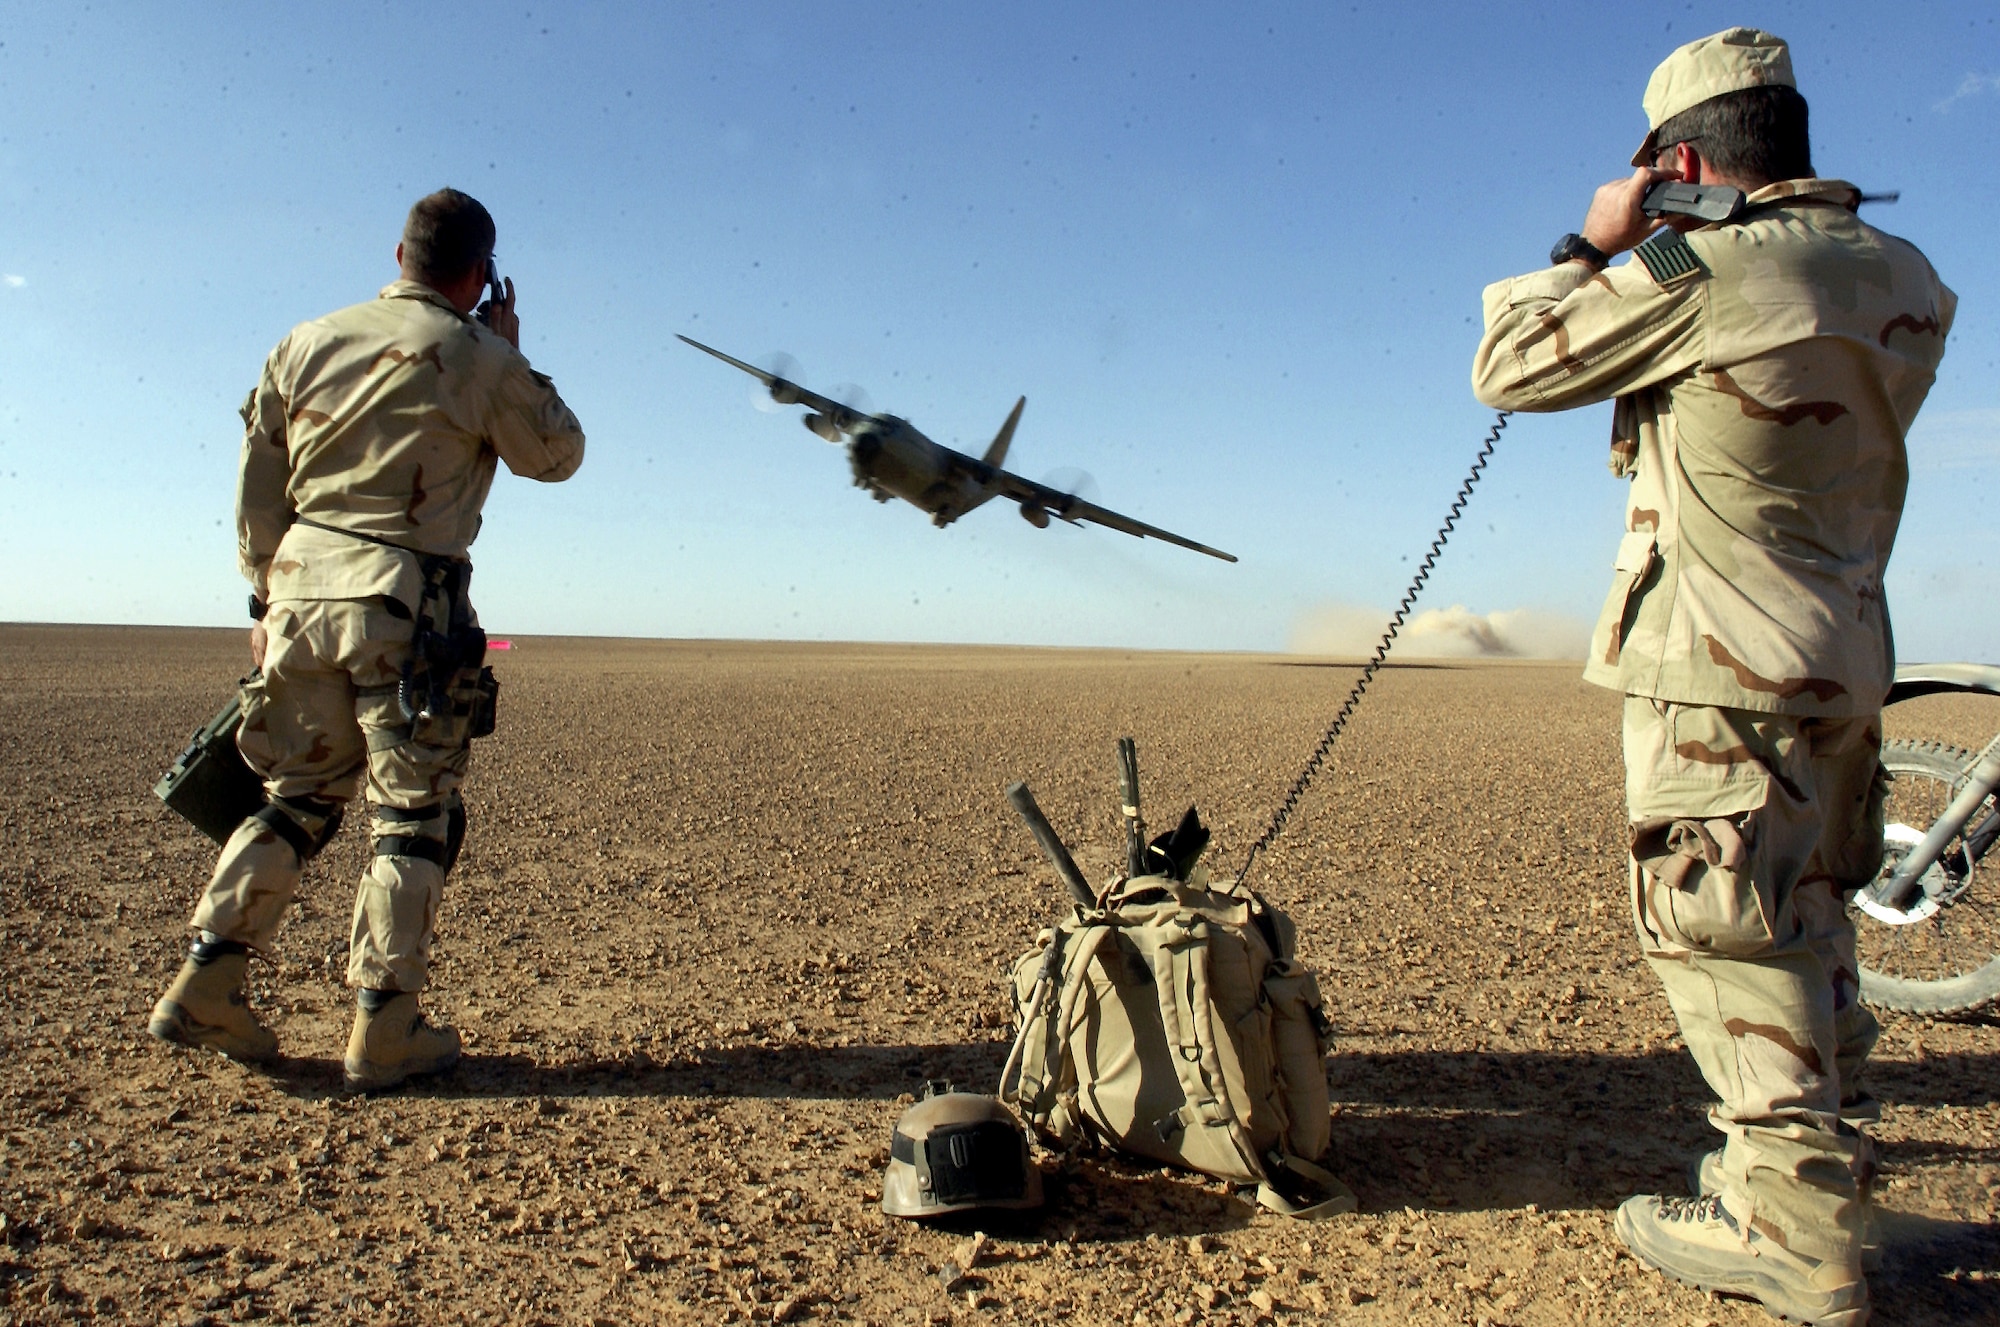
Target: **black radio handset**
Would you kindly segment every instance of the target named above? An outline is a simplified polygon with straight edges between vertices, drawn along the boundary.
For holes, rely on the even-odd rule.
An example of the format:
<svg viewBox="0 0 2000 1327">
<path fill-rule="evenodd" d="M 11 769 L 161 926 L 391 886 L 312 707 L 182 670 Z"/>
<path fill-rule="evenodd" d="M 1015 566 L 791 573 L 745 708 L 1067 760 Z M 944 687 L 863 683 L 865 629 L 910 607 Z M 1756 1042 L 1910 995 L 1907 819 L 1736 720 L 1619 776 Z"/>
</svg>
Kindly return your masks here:
<svg viewBox="0 0 2000 1327">
<path fill-rule="evenodd" d="M 474 318 L 483 324 L 490 324 L 492 309 L 505 297 L 501 278 L 495 257 L 489 255 L 486 266 L 486 282 L 488 286 L 488 297 L 478 305 L 473 314 Z"/>
<path fill-rule="evenodd" d="M 1649 188 L 1642 201 L 1641 210 L 1649 218 L 1658 218 L 1668 215 L 1692 216 L 1706 222 L 1727 223 L 1741 219 L 1746 209 L 1745 195 L 1742 191 L 1727 185 L 1700 185 L 1679 181 L 1663 181 Z M 1892 203 L 1901 197 L 1898 191 L 1859 194 L 1857 204 Z"/>
<path fill-rule="evenodd" d="M 1642 212 L 1651 219 L 1673 214 L 1691 216 L 1710 223 L 1724 223 L 1736 220 L 1744 210 L 1745 196 L 1741 190 L 1725 185 L 1700 185 L 1670 179 L 1654 185 L 1646 192 L 1641 205 Z"/>
</svg>

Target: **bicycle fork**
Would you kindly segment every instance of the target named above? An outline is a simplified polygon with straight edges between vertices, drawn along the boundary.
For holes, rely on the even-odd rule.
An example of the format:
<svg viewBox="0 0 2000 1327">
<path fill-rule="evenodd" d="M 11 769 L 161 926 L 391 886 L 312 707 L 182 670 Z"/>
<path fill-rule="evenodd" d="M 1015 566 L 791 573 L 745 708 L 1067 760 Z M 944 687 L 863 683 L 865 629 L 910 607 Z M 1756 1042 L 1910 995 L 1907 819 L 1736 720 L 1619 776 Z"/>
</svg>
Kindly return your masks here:
<svg viewBox="0 0 2000 1327">
<path fill-rule="evenodd" d="M 1923 876 L 1940 858 L 1947 843 L 1963 830 L 1984 799 L 2000 787 L 2000 736 L 1996 736 L 1979 756 L 1960 791 L 1946 811 L 1939 816 L 1923 839 L 1900 860 L 1892 874 L 1869 892 L 1877 905 L 1900 912 L 1910 909 L 1920 891 Z M 2000 835 L 2000 811 L 1996 811 L 1974 830 L 1967 843 L 1966 868 Z"/>
</svg>

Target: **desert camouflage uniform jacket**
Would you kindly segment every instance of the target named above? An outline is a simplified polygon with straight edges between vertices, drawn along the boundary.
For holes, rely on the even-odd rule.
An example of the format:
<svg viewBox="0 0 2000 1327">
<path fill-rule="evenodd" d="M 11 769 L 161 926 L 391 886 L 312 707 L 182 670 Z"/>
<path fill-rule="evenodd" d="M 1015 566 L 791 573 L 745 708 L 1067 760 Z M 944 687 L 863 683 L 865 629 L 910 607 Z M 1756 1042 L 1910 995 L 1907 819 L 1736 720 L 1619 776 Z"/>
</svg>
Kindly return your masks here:
<svg viewBox="0 0 2000 1327">
<path fill-rule="evenodd" d="M 1615 398 L 1611 469 L 1634 480 L 1612 586 L 1592 641 L 1585 679 L 1634 695 L 1682 703 L 1843 718 L 1878 711 L 1893 672 L 1893 648 L 1883 583 L 1907 488 L 1906 433 L 1934 378 L 1957 302 L 1916 248 L 1859 220 L 1857 190 L 1840 180 L 1783 181 L 1752 194 L 1746 220 L 1648 240 L 1631 261 L 1596 274 L 1574 262 L 1497 283 L 1484 291 L 1485 332 L 1473 369 L 1474 392 L 1488 405 L 1528 411 L 1559 410 Z"/>
<path fill-rule="evenodd" d="M 416 556 L 295 521 L 298 517 L 426 553 L 462 557 L 475 537 L 498 459 L 522 477 L 544 481 L 566 480 L 581 464 L 585 442 L 578 421 L 547 379 L 504 339 L 458 311 L 438 291 L 403 279 L 383 288 L 378 298 L 297 326 L 275 347 L 242 410 L 245 426 L 237 510 L 239 564 L 258 596 L 267 600 L 391 596 L 413 606 L 422 592 Z"/>
</svg>

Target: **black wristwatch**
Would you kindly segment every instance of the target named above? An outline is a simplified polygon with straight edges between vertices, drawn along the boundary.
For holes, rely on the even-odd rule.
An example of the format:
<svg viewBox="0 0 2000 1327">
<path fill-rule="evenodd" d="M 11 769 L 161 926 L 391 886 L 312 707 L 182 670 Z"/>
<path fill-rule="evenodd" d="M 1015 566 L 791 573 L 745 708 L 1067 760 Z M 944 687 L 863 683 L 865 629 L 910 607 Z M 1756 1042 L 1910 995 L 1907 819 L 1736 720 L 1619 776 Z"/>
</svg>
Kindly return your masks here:
<svg viewBox="0 0 2000 1327">
<path fill-rule="evenodd" d="M 248 612 L 252 621 L 262 621 L 266 615 L 268 607 L 267 603 L 253 592 L 248 598 Z"/>
<path fill-rule="evenodd" d="M 1610 262 L 1608 255 L 1577 233 L 1571 233 L 1563 236 L 1552 249 L 1550 256 L 1551 264 L 1558 265 L 1571 260 L 1580 259 L 1601 271 Z"/>
</svg>

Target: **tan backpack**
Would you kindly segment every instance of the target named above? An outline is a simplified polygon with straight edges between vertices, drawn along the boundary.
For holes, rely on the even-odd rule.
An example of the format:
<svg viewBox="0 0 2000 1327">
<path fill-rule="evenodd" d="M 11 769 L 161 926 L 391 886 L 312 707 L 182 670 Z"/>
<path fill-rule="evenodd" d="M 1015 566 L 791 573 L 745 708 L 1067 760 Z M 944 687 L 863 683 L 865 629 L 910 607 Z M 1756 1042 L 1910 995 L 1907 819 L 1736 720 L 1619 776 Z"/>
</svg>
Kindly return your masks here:
<svg viewBox="0 0 2000 1327">
<path fill-rule="evenodd" d="M 1196 869 L 1187 883 L 1162 875 L 1122 879 L 1108 888 L 1098 905 L 1046 932 L 1013 969 L 1012 991 L 1018 1035 L 1001 1080 L 1000 1097 L 1017 1108 L 1044 1140 L 1066 1150 L 1089 1138 L 1125 1152 L 1258 1188 L 1259 1202 L 1276 1211 L 1310 1219 L 1355 1210 L 1355 1195 L 1318 1164 L 1329 1150 L 1330 1109 L 1324 1062 L 1330 1039 L 1316 978 L 1294 962 L 1295 929 L 1287 917 L 1248 889 L 1210 887 L 1205 870 Z"/>
</svg>

